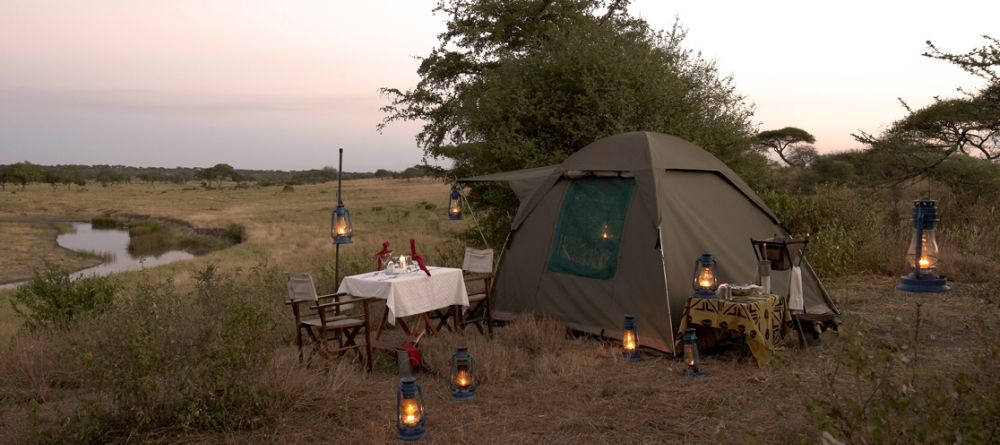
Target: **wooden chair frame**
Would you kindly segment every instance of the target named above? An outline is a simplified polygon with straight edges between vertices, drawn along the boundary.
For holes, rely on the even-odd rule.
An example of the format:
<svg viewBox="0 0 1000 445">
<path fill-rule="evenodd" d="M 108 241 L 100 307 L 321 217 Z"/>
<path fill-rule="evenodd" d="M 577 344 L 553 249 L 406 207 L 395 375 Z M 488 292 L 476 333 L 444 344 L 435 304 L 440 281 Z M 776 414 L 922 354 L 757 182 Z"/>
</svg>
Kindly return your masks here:
<svg viewBox="0 0 1000 445">
<path fill-rule="evenodd" d="M 372 349 L 370 333 L 370 302 L 374 299 L 354 297 L 343 293 L 323 295 L 315 295 L 315 290 L 309 277 L 303 274 L 298 274 L 297 278 L 304 280 L 308 277 L 308 286 L 305 298 L 293 299 L 290 285 L 290 295 L 284 304 L 291 306 L 297 328 L 295 342 L 298 348 L 300 364 L 310 365 L 314 356 L 318 354 L 331 359 L 335 353 L 340 357 L 348 351 L 355 350 L 369 372 L 372 368 Z M 361 306 L 361 318 L 356 318 L 345 315 L 347 307 Z M 304 356 L 305 336 L 314 345 L 308 357 Z M 294 274 L 286 274 L 286 278 L 291 283 Z M 364 338 L 364 343 L 358 343 L 362 334 Z"/>
<path fill-rule="evenodd" d="M 332 358 L 335 353 L 341 356 L 348 351 L 355 350 L 368 371 L 372 371 L 372 348 L 369 325 L 370 315 L 369 305 L 373 298 L 360 298 L 341 293 L 321 296 L 317 302 L 287 300 L 286 304 L 292 306 L 297 327 L 296 344 L 299 350 L 299 363 L 310 364 L 314 355 L 318 354 L 326 358 Z M 335 315 L 343 306 L 359 304 L 362 309 L 362 318 L 352 318 L 342 315 Z M 307 359 L 304 356 L 304 348 L 303 333 L 311 340 L 314 346 Z M 318 318 L 304 318 L 300 305 L 309 304 L 308 309 L 316 311 Z M 364 338 L 364 343 L 357 342 L 362 334 Z M 320 302 L 331 298 L 334 301 Z"/>
</svg>

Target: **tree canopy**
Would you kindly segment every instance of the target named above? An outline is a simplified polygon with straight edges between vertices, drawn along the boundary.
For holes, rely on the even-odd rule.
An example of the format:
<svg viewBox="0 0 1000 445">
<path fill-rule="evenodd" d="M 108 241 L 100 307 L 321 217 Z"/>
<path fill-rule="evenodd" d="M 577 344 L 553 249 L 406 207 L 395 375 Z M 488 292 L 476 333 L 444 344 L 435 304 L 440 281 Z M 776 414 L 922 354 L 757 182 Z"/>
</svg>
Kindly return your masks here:
<svg viewBox="0 0 1000 445">
<path fill-rule="evenodd" d="M 777 130 L 771 130 L 760 132 L 757 136 L 757 140 L 760 145 L 775 152 L 784 162 L 790 165 L 808 165 L 816 156 L 816 149 L 809 144 L 815 143 L 815 137 L 806 131 L 795 127 L 785 127 Z"/>
<path fill-rule="evenodd" d="M 863 132 L 854 135 L 858 141 L 871 145 L 873 149 L 894 153 L 895 161 L 906 177 L 920 176 L 940 166 L 947 159 L 955 155 L 978 156 L 991 161 L 1000 160 L 1000 75 L 1000 41 L 988 36 L 984 36 L 988 43 L 965 54 L 953 54 L 940 51 L 932 42 L 927 41 L 928 49 L 924 56 L 946 61 L 986 81 L 984 87 L 971 91 L 962 91 L 960 97 L 943 99 L 937 96 L 930 105 L 914 110 L 901 100 L 907 112 L 905 117 L 893 123 L 890 128 L 878 136 Z"/>
<path fill-rule="evenodd" d="M 716 64 L 681 46 L 686 32 L 677 24 L 668 32 L 657 31 L 628 13 L 629 1 L 579 0 L 441 0 L 434 11 L 448 15 L 446 31 L 439 35 L 439 44 L 423 59 L 418 70 L 420 80 L 413 89 L 384 88 L 380 90 L 392 101 L 382 109 L 387 114 L 379 129 L 395 121 L 419 120 L 424 124 L 416 139 L 426 157 L 451 159 L 454 167 L 444 174 L 455 177 L 555 164 L 597 139 L 623 132 L 645 130 L 674 134 L 708 149 L 740 173 L 764 171 L 765 159 L 753 142 L 752 106 L 736 91 L 731 78 L 719 74 Z M 499 205 L 498 213 L 511 212 L 515 206 L 512 196 L 478 185 L 472 195 L 481 195 L 480 204 Z"/>
</svg>

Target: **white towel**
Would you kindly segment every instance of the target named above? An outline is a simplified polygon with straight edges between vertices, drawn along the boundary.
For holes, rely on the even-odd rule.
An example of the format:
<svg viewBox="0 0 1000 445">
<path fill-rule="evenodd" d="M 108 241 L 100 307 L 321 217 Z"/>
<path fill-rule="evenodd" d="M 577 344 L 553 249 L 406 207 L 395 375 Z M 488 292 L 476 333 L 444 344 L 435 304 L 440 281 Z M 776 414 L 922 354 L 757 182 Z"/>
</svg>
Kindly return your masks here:
<svg viewBox="0 0 1000 445">
<path fill-rule="evenodd" d="M 797 266 L 793 266 L 790 274 L 789 297 L 789 310 L 794 311 L 802 311 L 804 308 L 804 304 L 802 278 L 801 268 Z"/>
</svg>

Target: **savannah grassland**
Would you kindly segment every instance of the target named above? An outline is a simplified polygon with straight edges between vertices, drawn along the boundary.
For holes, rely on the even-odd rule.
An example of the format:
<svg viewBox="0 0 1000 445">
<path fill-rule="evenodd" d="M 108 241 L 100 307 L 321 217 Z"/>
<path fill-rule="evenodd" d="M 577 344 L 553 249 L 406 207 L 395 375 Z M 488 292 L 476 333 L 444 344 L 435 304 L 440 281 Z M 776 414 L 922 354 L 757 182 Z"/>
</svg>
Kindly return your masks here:
<svg viewBox="0 0 1000 445">
<path fill-rule="evenodd" d="M 56 256 L 51 229 L 25 223 L 55 218 L 87 220 L 99 215 L 136 214 L 174 218 L 208 229 L 243 224 L 247 242 L 187 261 L 119 277 L 122 290 L 110 312 L 55 329 L 27 332 L 4 300 L 0 304 L 0 416 L 0 443 L 375 443 L 394 442 L 394 393 L 398 384 L 394 356 L 378 354 L 374 372 L 368 375 L 350 355 L 304 368 L 297 364 L 291 312 L 285 307 L 281 271 L 312 272 L 321 293 L 333 290 L 333 248 L 328 241 L 329 213 L 336 201 L 336 183 L 283 189 L 279 187 L 204 189 L 190 185 L 121 185 L 77 191 L 38 185 L 0 195 L 0 220 L 0 238 L 5 279 L 18 274 L 11 265 L 41 266 L 41 257 Z M 767 368 L 761 369 L 735 350 L 704 358 L 708 379 L 685 380 L 678 358 L 649 354 L 641 363 L 622 363 L 614 345 L 587 338 L 570 338 L 556 321 L 528 317 L 498 329 L 491 340 L 469 329 L 464 335 L 445 333 L 420 341 L 430 371 L 418 375 L 426 401 L 428 443 L 818 443 L 825 429 L 846 443 L 951 442 L 957 434 L 970 444 L 998 440 L 998 302 L 995 277 L 955 282 L 950 294 L 918 296 L 894 291 L 895 278 L 884 273 L 829 277 L 825 282 L 845 315 L 840 334 L 824 334 L 822 344 L 801 350 L 794 345 L 794 336 Z M 464 242 L 457 236 L 470 222 L 445 221 L 446 185 L 436 180 L 372 180 L 344 181 L 344 200 L 354 217 L 355 243 L 341 247 L 342 275 L 370 270 L 383 240 L 404 253 L 409 237 L 434 264 L 457 265 Z M 449 352 L 464 343 L 476 356 L 482 383 L 474 401 L 451 401 L 445 377 Z M 886 250 L 870 262 L 891 263 L 901 252 Z M 402 342 L 399 331 L 390 331 L 389 341 Z"/>
</svg>

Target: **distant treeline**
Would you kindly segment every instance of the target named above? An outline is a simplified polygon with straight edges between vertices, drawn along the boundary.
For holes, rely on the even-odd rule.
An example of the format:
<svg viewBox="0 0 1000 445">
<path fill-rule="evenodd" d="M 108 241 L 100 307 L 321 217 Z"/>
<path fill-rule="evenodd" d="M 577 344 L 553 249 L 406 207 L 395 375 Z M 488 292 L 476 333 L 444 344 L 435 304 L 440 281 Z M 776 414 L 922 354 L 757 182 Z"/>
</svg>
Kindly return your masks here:
<svg viewBox="0 0 1000 445">
<path fill-rule="evenodd" d="M 54 187 L 75 185 L 84 186 L 89 182 L 109 186 L 121 183 L 168 183 L 183 184 L 190 181 L 201 181 L 206 185 L 221 185 L 223 181 L 261 185 L 293 185 L 323 183 L 336 180 L 338 172 L 334 167 L 297 171 L 236 169 L 223 163 L 207 168 L 176 167 L 172 168 L 154 167 L 136 167 L 120 165 L 61 165 L 49 166 L 21 162 L 0 166 L 0 186 L 4 191 L 9 183 L 24 187 L 30 183 L 48 183 Z M 380 178 L 411 178 L 436 175 L 437 170 L 434 166 L 416 165 L 401 171 L 381 169 L 374 172 L 343 172 L 343 179 Z"/>
</svg>

